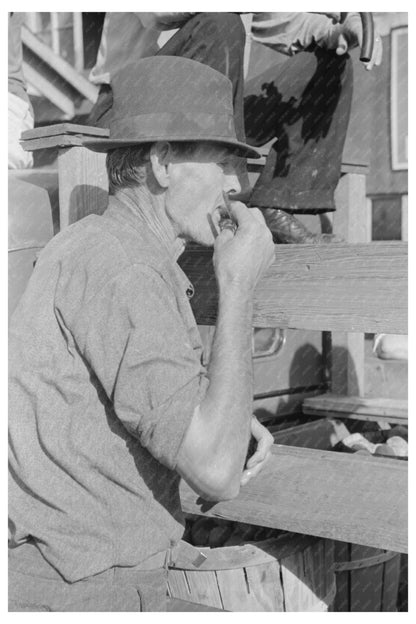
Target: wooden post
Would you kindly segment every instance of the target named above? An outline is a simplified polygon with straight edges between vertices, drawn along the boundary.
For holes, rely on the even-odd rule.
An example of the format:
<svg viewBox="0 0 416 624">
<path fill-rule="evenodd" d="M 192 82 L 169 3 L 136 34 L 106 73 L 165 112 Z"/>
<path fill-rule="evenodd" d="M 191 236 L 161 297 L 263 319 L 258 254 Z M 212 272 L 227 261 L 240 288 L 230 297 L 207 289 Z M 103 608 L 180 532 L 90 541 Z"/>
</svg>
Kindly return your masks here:
<svg viewBox="0 0 416 624">
<path fill-rule="evenodd" d="M 92 213 L 101 214 L 107 206 L 108 198 L 108 183 L 105 166 L 105 153 L 97 153 L 81 146 L 74 146 L 59 149 L 58 160 L 60 229 Z"/>
<path fill-rule="evenodd" d="M 83 146 L 83 141 L 87 139 L 102 138 L 108 137 L 108 130 L 100 128 L 66 123 L 25 131 L 22 135 L 22 147 L 28 151 L 34 151 L 40 149 L 58 149 L 59 212 L 60 216 L 60 230 L 90 213 L 101 214 L 107 206 L 108 200 L 108 183 L 105 165 L 106 154 L 94 152 Z"/>
<path fill-rule="evenodd" d="M 349 243 L 368 242 L 368 226 L 365 175 L 356 173 L 347 173 L 341 177 L 336 191 L 335 198 L 337 209 L 333 217 L 333 232 Z M 333 332 L 331 343 L 331 389 L 333 393 L 359 396 L 363 396 L 365 391 L 364 333 L 345 333 Z"/>
</svg>

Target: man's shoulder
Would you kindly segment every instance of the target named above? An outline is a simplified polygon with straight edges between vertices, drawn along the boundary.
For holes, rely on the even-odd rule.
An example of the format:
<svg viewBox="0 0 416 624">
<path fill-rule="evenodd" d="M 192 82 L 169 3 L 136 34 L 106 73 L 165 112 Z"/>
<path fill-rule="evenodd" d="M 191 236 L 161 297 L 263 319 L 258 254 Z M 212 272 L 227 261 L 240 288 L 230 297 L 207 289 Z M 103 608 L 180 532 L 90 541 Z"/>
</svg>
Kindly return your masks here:
<svg viewBox="0 0 416 624">
<path fill-rule="evenodd" d="M 100 267 L 102 271 L 105 271 L 108 277 L 133 265 L 140 265 L 144 264 L 152 267 L 159 272 L 163 272 L 166 267 L 166 259 L 154 243 L 144 232 L 121 225 L 104 216 L 91 215 L 74 224 L 55 237 L 55 243 L 51 252 L 56 255 L 68 265 L 78 269 Z"/>
</svg>

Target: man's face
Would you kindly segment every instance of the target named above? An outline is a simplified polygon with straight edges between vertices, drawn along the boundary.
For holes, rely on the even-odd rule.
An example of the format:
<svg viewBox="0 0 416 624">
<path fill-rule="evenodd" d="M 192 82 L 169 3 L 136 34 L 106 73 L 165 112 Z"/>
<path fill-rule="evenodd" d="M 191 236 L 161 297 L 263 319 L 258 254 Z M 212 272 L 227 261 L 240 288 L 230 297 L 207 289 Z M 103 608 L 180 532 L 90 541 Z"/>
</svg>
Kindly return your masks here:
<svg viewBox="0 0 416 624">
<path fill-rule="evenodd" d="M 169 165 L 169 186 L 166 193 L 166 212 L 178 237 L 208 246 L 212 245 L 219 230 L 218 225 L 221 214 L 220 210 L 224 205 L 223 193 L 234 192 L 240 192 L 241 188 L 236 172 L 236 167 L 241 166 L 241 159 L 237 158 L 225 147 L 202 143 L 196 145 L 191 155 L 187 156 L 178 154 Z"/>
</svg>

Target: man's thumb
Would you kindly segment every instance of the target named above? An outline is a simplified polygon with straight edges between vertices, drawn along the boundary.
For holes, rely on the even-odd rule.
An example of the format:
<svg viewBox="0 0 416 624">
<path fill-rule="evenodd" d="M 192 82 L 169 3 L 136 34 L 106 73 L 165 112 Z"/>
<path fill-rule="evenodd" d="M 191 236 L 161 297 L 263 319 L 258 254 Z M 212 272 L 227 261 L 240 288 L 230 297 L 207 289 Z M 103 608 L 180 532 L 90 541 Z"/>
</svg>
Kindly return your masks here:
<svg viewBox="0 0 416 624">
<path fill-rule="evenodd" d="M 336 53 L 338 55 L 342 55 L 347 53 L 348 51 L 348 43 L 344 35 L 340 34 L 338 38 Z"/>
</svg>

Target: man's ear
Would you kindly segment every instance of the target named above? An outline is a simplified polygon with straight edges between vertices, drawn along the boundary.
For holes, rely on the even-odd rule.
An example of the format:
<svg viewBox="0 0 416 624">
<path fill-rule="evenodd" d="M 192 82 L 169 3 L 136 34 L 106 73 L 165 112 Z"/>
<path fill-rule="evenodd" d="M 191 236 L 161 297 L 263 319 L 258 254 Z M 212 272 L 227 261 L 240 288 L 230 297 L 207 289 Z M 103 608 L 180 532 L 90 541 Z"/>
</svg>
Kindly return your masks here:
<svg viewBox="0 0 416 624">
<path fill-rule="evenodd" d="M 172 146 L 167 142 L 158 142 L 153 144 L 152 145 L 150 151 L 150 160 L 153 174 L 159 185 L 163 188 L 168 188 L 170 181 L 169 179 L 168 166 L 172 159 Z"/>
</svg>

